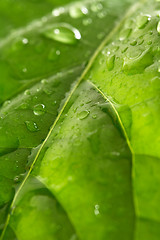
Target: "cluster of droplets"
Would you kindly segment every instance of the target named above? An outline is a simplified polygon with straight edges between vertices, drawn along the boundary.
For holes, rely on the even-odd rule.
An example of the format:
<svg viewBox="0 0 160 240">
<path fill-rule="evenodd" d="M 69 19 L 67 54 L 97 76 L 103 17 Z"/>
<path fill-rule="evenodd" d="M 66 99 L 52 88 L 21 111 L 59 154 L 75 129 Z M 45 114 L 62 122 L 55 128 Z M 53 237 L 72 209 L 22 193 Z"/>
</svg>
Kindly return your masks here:
<svg viewBox="0 0 160 240">
<path fill-rule="evenodd" d="M 123 71 L 127 74 L 131 74 L 142 73 L 143 71 L 154 63 L 153 50 L 152 46 L 154 38 L 157 36 L 153 27 L 156 21 L 156 18 L 152 19 L 151 15 L 147 14 L 141 14 L 134 19 L 129 19 L 124 25 L 123 29 L 121 30 L 117 39 L 102 50 L 102 55 L 104 55 L 106 59 L 105 63 L 104 62 L 104 58 L 101 57 L 99 63 L 106 65 L 108 71 L 112 71 L 114 68 L 116 60 L 122 61 L 122 65 Z M 158 21 L 156 28 L 159 35 L 160 33 L 160 21 Z M 150 23 L 151 21 L 151 25 L 147 25 Z M 133 38 L 135 34 L 136 38 Z M 154 37 L 151 36 L 154 34 Z"/>
</svg>

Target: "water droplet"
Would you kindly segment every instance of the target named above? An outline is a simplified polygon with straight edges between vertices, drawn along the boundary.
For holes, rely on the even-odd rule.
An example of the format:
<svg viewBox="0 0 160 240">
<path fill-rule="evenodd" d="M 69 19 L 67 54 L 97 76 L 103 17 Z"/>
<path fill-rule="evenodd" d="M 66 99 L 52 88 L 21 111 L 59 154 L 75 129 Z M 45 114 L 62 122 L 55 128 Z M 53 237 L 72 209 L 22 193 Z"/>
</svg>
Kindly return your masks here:
<svg viewBox="0 0 160 240">
<path fill-rule="evenodd" d="M 143 29 L 151 19 L 151 16 L 147 15 L 140 15 L 137 19 L 136 24 L 137 22 L 137 26 L 139 29 Z"/>
<path fill-rule="evenodd" d="M 45 106 L 44 104 L 37 104 L 39 105 L 35 105 L 33 111 L 35 115 L 40 116 L 38 115 L 43 115 L 45 112 L 46 111 Z"/>
<path fill-rule="evenodd" d="M 83 111 L 79 113 L 78 114 L 78 118 L 81 120 L 85 119 L 89 116 L 90 112 L 86 110 L 84 111 Z"/>
<path fill-rule="evenodd" d="M 27 68 L 23 68 L 22 71 L 23 73 L 27 73 Z"/>
<path fill-rule="evenodd" d="M 11 102 L 12 101 L 8 100 L 4 102 L 3 107 L 4 107 L 8 106 Z"/>
<path fill-rule="evenodd" d="M 96 4 L 92 4 L 91 9 L 93 12 L 98 12 L 103 9 L 103 5 L 100 3 L 94 3 Z"/>
<path fill-rule="evenodd" d="M 85 19 L 83 21 L 83 25 L 86 26 L 90 25 L 92 23 L 92 19 L 90 18 Z"/>
<path fill-rule="evenodd" d="M 101 207 L 97 204 L 95 206 L 94 212 L 96 216 L 100 214 L 99 208 Z"/>
<path fill-rule="evenodd" d="M 93 117 L 91 118 L 96 119 L 97 117 L 97 115 L 95 114 L 91 116 Z"/>
<path fill-rule="evenodd" d="M 31 94 L 30 90 L 27 89 L 24 93 L 24 95 L 31 95 Z"/>
<path fill-rule="evenodd" d="M 27 38 L 23 38 L 22 43 L 25 45 L 29 43 L 27 42 L 29 42 Z"/>
<path fill-rule="evenodd" d="M 135 46 L 137 43 L 136 39 L 135 41 L 134 39 L 130 44 L 131 46 Z"/>
<path fill-rule="evenodd" d="M 79 18 L 83 16 L 84 15 L 88 14 L 88 9 L 86 7 L 82 6 L 74 6 L 69 9 L 69 13 L 72 18 Z"/>
<path fill-rule="evenodd" d="M 152 43 L 152 41 L 150 40 L 146 43 L 149 45 L 153 44 Z"/>
<path fill-rule="evenodd" d="M 97 14 L 98 18 L 103 19 L 107 14 L 107 12 L 106 11 L 102 11 Z"/>
<path fill-rule="evenodd" d="M 109 71 L 113 70 L 115 61 L 115 55 L 109 55 L 107 59 L 107 67 L 108 71 Z"/>
<path fill-rule="evenodd" d="M 47 84 L 48 80 L 47 82 L 47 79 L 42 79 L 41 82 L 43 84 Z"/>
<path fill-rule="evenodd" d="M 81 35 L 79 31 L 75 28 L 68 24 L 63 24 L 59 25 L 56 25 L 58 26 L 53 28 L 49 30 L 47 30 L 44 34 L 45 36 L 49 38 L 62 43 L 69 44 L 73 45 L 73 44 L 77 43 L 77 41 L 81 39 Z"/>
<path fill-rule="evenodd" d="M 52 15 L 55 17 L 57 17 L 61 15 L 61 14 L 65 12 L 65 9 L 62 7 L 55 9 L 52 11 Z"/>
<path fill-rule="evenodd" d="M 151 53 L 150 49 L 145 50 L 144 52 L 139 49 L 136 50 L 131 52 L 130 53 L 130 57 L 125 57 L 124 60 L 123 69 L 125 73 L 131 74 L 142 73 L 145 69 L 146 67 L 150 66 L 153 62 L 153 57 Z"/>
<path fill-rule="evenodd" d="M 128 47 L 126 47 L 120 51 L 122 52 L 120 53 L 125 53 L 128 49 Z"/>
<path fill-rule="evenodd" d="M 130 35 L 132 31 L 132 29 L 131 28 L 127 28 L 127 29 L 122 30 L 120 34 L 120 38 L 119 36 L 120 41 L 122 41 L 128 38 Z"/>
<path fill-rule="evenodd" d="M 32 121 L 25 121 L 25 123 L 27 127 L 27 129 L 31 132 L 35 132 L 39 131 L 38 127 L 36 123 Z"/>
<path fill-rule="evenodd" d="M 55 49 L 54 47 L 52 50 L 51 48 L 50 54 L 49 52 L 48 59 L 51 61 L 55 61 L 58 57 L 60 55 L 60 51 Z"/>
</svg>

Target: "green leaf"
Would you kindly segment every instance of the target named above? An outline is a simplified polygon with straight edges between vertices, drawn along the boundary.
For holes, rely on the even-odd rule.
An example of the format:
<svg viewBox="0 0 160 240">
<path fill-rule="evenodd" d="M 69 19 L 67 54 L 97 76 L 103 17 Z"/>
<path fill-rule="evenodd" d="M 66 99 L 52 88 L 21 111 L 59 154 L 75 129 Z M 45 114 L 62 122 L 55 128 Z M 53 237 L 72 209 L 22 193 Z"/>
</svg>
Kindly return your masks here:
<svg viewBox="0 0 160 240">
<path fill-rule="evenodd" d="M 0 49 L 0 103 L 0 214 L 1 240 L 39 240 L 44 239 L 67 240 L 92 240 L 121 239 L 126 240 L 159 239 L 159 227 L 160 217 L 159 199 L 160 193 L 158 187 L 160 182 L 159 173 L 159 78 L 159 11 L 160 3 L 153 1 L 145 1 L 134 4 L 132 0 L 115 0 L 111 2 L 95 0 L 78 2 L 53 10 L 56 5 L 56 1 L 43 1 L 37 6 L 37 1 L 24 1 L 20 4 L 15 1 L 11 20 L 1 32 Z M 8 20 L 8 4 L 1 2 L 0 9 Z M 21 17 L 16 17 L 22 3 L 21 13 L 25 13 L 27 17 L 21 21 Z M 24 10 L 28 6 L 33 6 L 34 12 Z M 14 29 L 11 33 L 7 25 Z"/>
</svg>

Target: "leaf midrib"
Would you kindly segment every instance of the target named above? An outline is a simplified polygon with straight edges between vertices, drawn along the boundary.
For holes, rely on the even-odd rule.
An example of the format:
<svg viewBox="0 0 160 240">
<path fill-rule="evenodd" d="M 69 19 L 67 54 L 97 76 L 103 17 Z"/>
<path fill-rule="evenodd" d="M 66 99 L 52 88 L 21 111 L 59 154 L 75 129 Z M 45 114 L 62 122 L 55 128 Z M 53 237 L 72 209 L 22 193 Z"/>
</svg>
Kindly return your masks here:
<svg viewBox="0 0 160 240">
<path fill-rule="evenodd" d="M 8 213 L 4 227 L 4 228 L 0 237 L 0 240 L 3 240 L 6 230 L 10 220 L 10 218 L 14 211 L 14 209 L 13 207 L 15 203 L 18 196 L 30 175 L 33 169 L 42 150 L 49 138 L 56 125 L 65 109 L 73 94 L 83 80 L 86 75 L 92 66 L 95 60 L 99 53 L 107 43 L 121 27 L 127 18 L 135 12 L 141 4 L 142 2 L 146 2 L 146 0 L 141 0 L 141 1 L 134 4 L 128 11 L 125 15 L 123 19 L 121 20 L 104 40 L 96 50 L 90 60 L 86 68 L 83 72 L 79 79 L 75 85 L 70 92 L 67 99 L 53 124 L 47 136 L 41 146 L 27 174 L 16 193 L 11 204 L 9 213 Z M 119 115 L 115 108 L 113 104 L 111 104 L 111 105 L 117 116 L 123 131 L 124 131 L 125 137 L 127 137 L 126 140 L 129 147 L 133 157 L 133 150 L 130 149 L 132 149 L 126 132 Z M 106 98 L 106 96 L 94 85 L 101 94 Z M 108 98 L 107 99 L 109 102 Z M 0 46 L 1 48 L 1 44 Z"/>
</svg>

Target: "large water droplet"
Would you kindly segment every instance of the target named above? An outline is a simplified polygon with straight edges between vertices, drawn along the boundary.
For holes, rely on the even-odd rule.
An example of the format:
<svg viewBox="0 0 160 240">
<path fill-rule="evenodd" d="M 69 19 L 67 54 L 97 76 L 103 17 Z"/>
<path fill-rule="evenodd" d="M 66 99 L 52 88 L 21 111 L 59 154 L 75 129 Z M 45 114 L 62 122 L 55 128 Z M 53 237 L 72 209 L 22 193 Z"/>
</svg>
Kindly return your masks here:
<svg viewBox="0 0 160 240">
<path fill-rule="evenodd" d="M 61 42 L 66 44 L 70 44 L 72 45 L 77 43 L 77 41 L 81 39 L 81 35 L 79 31 L 75 28 L 68 24 L 61 24 L 48 30 L 44 33 L 45 36 L 56 41 Z"/>
<path fill-rule="evenodd" d="M 45 112 L 46 111 L 45 106 L 44 104 L 37 104 L 39 105 L 35 105 L 33 111 L 35 115 L 43 115 Z"/>
<path fill-rule="evenodd" d="M 35 132 L 39 131 L 38 127 L 36 123 L 32 121 L 25 121 L 25 123 L 27 127 L 27 129 L 31 132 Z"/>
<path fill-rule="evenodd" d="M 81 121 L 82 120 L 88 117 L 90 113 L 88 110 L 84 110 L 86 111 L 83 111 L 79 113 L 78 112 L 78 117 Z"/>
<path fill-rule="evenodd" d="M 137 22 L 137 26 L 139 29 L 143 29 L 151 19 L 151 16 L 147 15 L 140 15 L 137 19 L 137 21 L 136 24 Z"/>
</svg>

